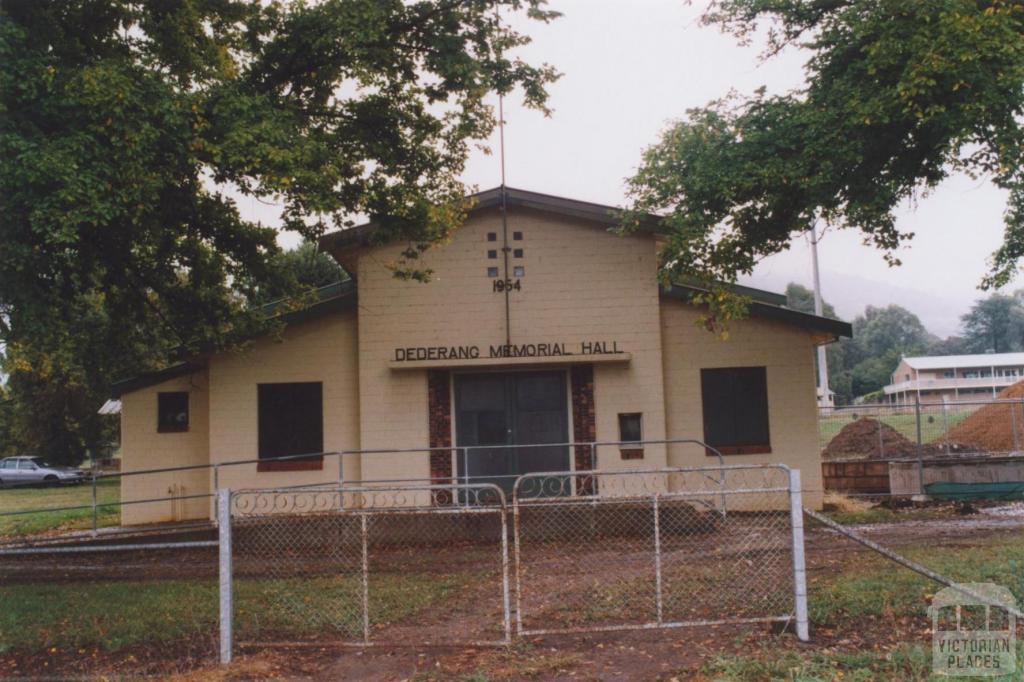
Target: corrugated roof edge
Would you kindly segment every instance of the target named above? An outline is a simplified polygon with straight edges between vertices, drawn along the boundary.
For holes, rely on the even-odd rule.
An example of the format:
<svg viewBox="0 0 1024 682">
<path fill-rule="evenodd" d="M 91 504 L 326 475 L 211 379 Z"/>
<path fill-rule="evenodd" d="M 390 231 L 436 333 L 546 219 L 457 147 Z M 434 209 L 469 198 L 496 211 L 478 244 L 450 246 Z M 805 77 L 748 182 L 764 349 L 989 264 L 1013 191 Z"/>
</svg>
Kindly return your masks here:
<svg viewBox="0 0 1024 682">
<path fill-rule="evenodd" d="M 331 313 L 352 308 L 357 304 L 357 289 L 353 280 L 346 280 L 318 288 L 315 292 L 317 300 L 308 306 L 279 314 L 275 313 L 289 298 L 277 299 L 261 306 L 261 310 L 270 317 L 277 317 L 286 324 L 298 323 L 318 318 Z M 206 365 L 195 358 L 183 358 L 165 368 L 116 381 L 111 384 L 111 397 L 116 399 L 127 393 L 204 369 Z"/>
<path fill-rule="evenodd" d="M 118 399 L 125 394 L 175 378 L 203 370 L 205 365 L 197 362 L 187 361 L 173 364 L 163 369 L 144 373 L 128 378 L 114 382 L 111 386 L 111 398 Z"/>
<path fill-rule="evenodd" d="M 984 368 L 995 366 L 1012 365 L 1024 365 L 1024 352 L 1010 352 L 1004 353 L 965 354 L 934 356 L 908 356 L 901 358 L 911 367 L 918 370 Z"/>
<path fill-rule="evenodd" d="M 782 306 L 778 301 L 785 302 L 785 296 L 746 287 L 733 286 L 736 292 L 752 299 L 749 312 L 754 316 L 778 321 L 809 330 L 827 332 L 837 336 L 852 337 L 852 325 L 847 322 L 796 311 Z M 674 284 L 669 288 L 662 287 L 660 295 L 689 302 L 695 294 L 707 290 L 691 284 Z"/>
<path fill-rule="evenodd" d="M 506 202 L 509 207 L 520 207 L 549 212 L 590 221 L 608 227 L 618 225 L 621 209 L 612 206 L 577 200 L 521 189 L 506 187 Z M 379 226 L 372 221 L 347 229 L 324 234 L 319 241 L 319 248 L 330 251 L 337 251 L 371 245 L 373 236 Z M 470 212 L 501 206 L 501 186 L 470 195 L 466 198 L 475 201 Z M 640 226 L 641 231 L 648 233 L 657 233 L 665 231 L 660 224 L 661 217 L 650 213 Z"/>
</svg>

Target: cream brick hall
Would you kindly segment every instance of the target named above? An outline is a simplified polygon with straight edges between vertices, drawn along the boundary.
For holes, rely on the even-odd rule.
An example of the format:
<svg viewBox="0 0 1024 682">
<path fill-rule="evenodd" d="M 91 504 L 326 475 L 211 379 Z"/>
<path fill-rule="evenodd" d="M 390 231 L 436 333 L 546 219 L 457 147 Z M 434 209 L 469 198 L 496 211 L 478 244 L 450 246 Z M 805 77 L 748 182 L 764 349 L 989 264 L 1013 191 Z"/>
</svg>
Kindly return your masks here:
<svg viewBox="0 0 1024 682">
<path fill-rule="evenodd" d="M 820 507 L 821 474 L 816 418 L 815 347 L 851 334 L 850 324 L 787 309 L 783 296 L 743 288 L 752 301 L 748 318 L 731 323 L 725 340 L 696 326 L 702 310 L 690 302 L 697 289 L 684 285 L 663 286 L 657 278 L 659 230 L 656 219 L 629 237 L 612 233 L 616 213 L 611 207 L 510 188 L 478 193 L 467 220 L 448 243 L 425 251 L 421 265 L 433 271 L 429 282 L 403 281 L 390 268 L 407 244 L 379 242 L 373 223 L 326 235 L 320 243 L 352 276 L 352 280 L 320 290 L 317 302 L 283 315 L 284 333 L 253 340 L 245 350 L 191 357 L 162 371 L 125 380 L 114 387 L 121 402 L 122 471 L 193 468 L 122 478 L 122 501 L 173 496 L 176 500 L 124 506 L 123 523 L 134 524 L 209 517 L 212 506 L 206 496 L 216 487 L 242 489 L 406 479 L 489 481 L 508 488 L 515 476 L 535 471 L 628 470 L 718 464 L 703 445 L 654 443 L 674 439 L 697 439 L 721 452 L 726 464 L 782 463 L 802 470 L 806 503 Z M 614 443 L 597 449 L 567 445 L 594 442 Z M 473 447 L 470 457 L 459 457 L 459 448 Z M 242 460 L 253 461 L 231 466 L 207 466 Z"/>
</svg>

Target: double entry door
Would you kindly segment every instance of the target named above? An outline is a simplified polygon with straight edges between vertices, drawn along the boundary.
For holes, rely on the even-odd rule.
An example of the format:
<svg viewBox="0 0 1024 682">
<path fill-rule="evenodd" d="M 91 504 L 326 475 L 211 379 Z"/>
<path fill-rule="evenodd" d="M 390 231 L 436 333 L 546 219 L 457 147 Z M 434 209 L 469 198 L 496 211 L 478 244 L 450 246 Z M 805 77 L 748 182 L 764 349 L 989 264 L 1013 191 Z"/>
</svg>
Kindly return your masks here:
<svg viewBox="0 0 1024 682">
<path fill-rule="evenodd" d="M 472 482 L 495 483 L 509 493 L 516 477 L 526 473 L 544 471 L 567 471 L 569 467 L 569 448 L 564 445 L 543 446 L 568 442 L 568 415 L 566 393 L 566 375 L 564 371 L 526 371 L 522 372 L 455 374 L 456 445 L 460 447 L 480 446 L 458 454 L 458 475 L 464 481 L 467 474 Z M 541 447 L 508 447 L 536 445 Z"/>
</svg>

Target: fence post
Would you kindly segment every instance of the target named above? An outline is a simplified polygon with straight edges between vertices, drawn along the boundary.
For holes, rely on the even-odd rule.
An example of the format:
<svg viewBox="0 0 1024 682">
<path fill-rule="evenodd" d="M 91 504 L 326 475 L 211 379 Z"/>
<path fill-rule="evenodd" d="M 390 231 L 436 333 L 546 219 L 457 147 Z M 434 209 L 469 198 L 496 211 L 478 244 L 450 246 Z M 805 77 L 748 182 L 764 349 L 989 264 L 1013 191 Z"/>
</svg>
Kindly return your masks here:
<svg viewBox="0 0 1024 682">
<path fill-rule="evenodd" d="M 467 485 L 470 483 L 469 474 L 469 461 L 468 448 L 464 447 L 462 449 L 462 455 L 463 483 Z M 468 495 L 463 495 L 465 506 L 469 507 L 469 502 Z M 457 475 L 455 480 L 458 480 Z"/>
<path fill-rule="evenodd" d="M 1019 451 L 1019 446 L 1018 435 L 1016 421 L 1016 413 L 1012 402 L 1009 406 L 1009 409 L 1011 417 L 1011 428 L 1013 436 L 1013 445 L 1014 451 Z"/>
<path fill-rule="evenodd" d="M 659 503 L 659 496 L 656 492 L 653 496 L 653 503 L 652 503 L 654 519 L 654 546 L 656 601 L 657 624 L 661 625 L 663 621 L 663 596 L 660 536 Z"/>
<path fill-rule="evenodd" d="M 214 464 L 212 473 L 213 479 L 213 489 L 214 493 L 213 504 L 214 507 L 213 512 L 214 522 L 215 526 L 219 526 L 220 522 L 220 516 L 219 514 L 218 499 L 215 492 L 220 490 L 219 471 L 219 465 Z"/>
<path fill-rule="evenodd" d="M 943 398 L 943 432 L 945 444 L 946 454 L 948 457 L 950 454 L 949 424 L 948 417 L 948 401 Z"/>
<path fill-rule="evenodd" d="M 98 534 L 98 523 L 97 494 L 97 480 L 95 468 L 92 473 L 92 479 L 91 483 L 92 487 L 91 493 L 92 499 L 92 535 L 95 536 Z"/>
<path fill-rule="evenodd" d="M 915 407 L 917 448 L 918 470 L 919 494 L 924 495 L 923 457 L 923 453 L 921 413 L 920 399 L 919 395 L 915 394 Z"/>
<path fill-rule="evenodd" d="M 794 578 L 794 595 L 797 637 L 802 641 L 809 641 L 809 636 L 806 579 L 806 570 L 804 548 L 803 517 L 800 470 L 792 468 L 789 472 L 789 494 L 792 536 L 792 551 Z"/>
<path fill-rule="evenodd" d="M 509 558 L 507 512 L 507 508 L 503 494 L 500 508 L 501 532 L 502 572 L 502 591 L 503 613 L 504 641 L 505 645 L 511 645 L 512 641 L 509 572 Z"/>
<path fill-rule="evenodd" d="M 368 557 L 368 535 L 367 514 L 365 512 L 360 515 L 361 525 L 362 581 L 362 619 L 364 644 L 369 644 L 370 639 L 369 622 L 369 591 L 368 576 L 369 572 Z"/>
<path fill-rule="evenodd" d="M 220 637 L 220 664 L 228 664 L 232 661 L 233 639 L 232 548 L 231 521 L 231 491 L 227 489 L 217 489 L 217 506 L 219 553 L 219 615 Z"/>
<path fill-rule="evenodd" d="M 878 435 L 879 457 L 884 458 L 883 426 L 882 417 L 880 413 L 877 420 L 878 426 Z"/>
</svg>

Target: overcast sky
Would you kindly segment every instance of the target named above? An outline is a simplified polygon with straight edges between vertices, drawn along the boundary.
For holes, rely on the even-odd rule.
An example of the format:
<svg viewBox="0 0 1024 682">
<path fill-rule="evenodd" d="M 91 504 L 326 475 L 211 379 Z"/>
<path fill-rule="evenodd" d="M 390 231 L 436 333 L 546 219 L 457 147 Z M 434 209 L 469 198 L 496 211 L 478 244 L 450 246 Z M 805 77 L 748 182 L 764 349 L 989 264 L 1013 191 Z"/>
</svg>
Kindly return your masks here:
<svg viewBox="0 0 1024 682">
<path fill-rule="evenodd" d="M 520 20 L 514 23 L 533 37 L 533 43 L 519 52 L 528 62 L 548 62 L 564 74 L 550 89 L 553 114 L 550 118 L 522 107 L 519 97 L 509 97 L 505 104 L 507 181 L 510 186 L 612 205 L 624 204 L 624 179 L 635 171 L 642 149 L 655 142 L 665 123 L 734 89 L 745 96 L 762 85 L 777 93 L 802 83 L 803 54 L 794 50 L 762 63 L 758 58 L 760 46 L 740 47 L 733 38 L 697 22 L 704 4 L 697 0 L 690 6 L 682 0 L 551 0 L 551 6 L 565 15 L 548 25 Z M 902 304 L 918 314 L 931 332 L 943 336 L 957 332 L 959 316 L 982 294 L 976 287 L 986 270 L 986 259 L 1000 242 L 1005 195 L 987 183 L 958 176 L 943 184 L 935 193 L 900 211 L 899 228 L 917 233 L 910 247 L 899 253 L 903 266 L 889 269 L 878 251 L 862 245 L 856 232 L 828 232 L 819 246 L 824 296 L 848 320 L 868 305 Z M 810 286 L 810 255 L 804 239 L 796 239 L 790 251 L 767 260 L 745 283 L 780 292 L 790 280 Z M 483 189 L 500 184 L 498 157 L 478 153 L 469 161 L 464 180 Z M 248 208 L 268 220 L 267 212 L 252 204 Z"/>
</svg>

